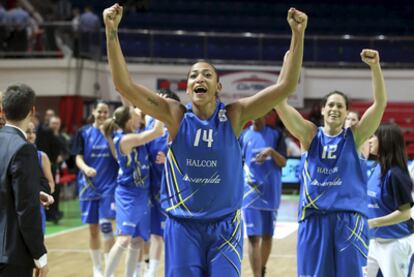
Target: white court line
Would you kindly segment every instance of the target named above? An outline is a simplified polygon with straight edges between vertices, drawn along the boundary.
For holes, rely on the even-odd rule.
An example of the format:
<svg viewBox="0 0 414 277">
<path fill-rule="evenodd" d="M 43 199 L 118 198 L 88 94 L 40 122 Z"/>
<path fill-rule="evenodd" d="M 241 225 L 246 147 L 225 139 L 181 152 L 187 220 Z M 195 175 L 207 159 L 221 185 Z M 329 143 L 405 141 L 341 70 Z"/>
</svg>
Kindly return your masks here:
<svg viewBox="0 0 414 277">
<path fill-rule="evenodd" d="M 88 227 L 88 225 L 81 225 L 83 226 L 76 227 L 66 230 L 61 231 L 53 234 L 47 235 L 46 234 L 45 238 L 51 238 L 62 235 L 73 232 L 83 229 Z"/>
</svg>

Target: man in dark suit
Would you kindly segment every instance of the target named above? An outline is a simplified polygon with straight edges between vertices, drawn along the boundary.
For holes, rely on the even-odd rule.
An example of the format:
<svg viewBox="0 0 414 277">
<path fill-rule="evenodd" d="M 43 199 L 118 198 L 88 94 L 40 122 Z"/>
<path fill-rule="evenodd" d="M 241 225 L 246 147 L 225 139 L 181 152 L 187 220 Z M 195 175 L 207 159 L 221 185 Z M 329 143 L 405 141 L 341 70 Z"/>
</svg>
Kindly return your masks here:
<svg viewBox="0 0 414 277">
<path fill-rule="evenodd" d="M 41 179 L 41 174 L 36 150 L 34 146 L 26 141 L 25 131 L 35 111 L 34 107 L 35 93 L 31 88 L 23 84 L 17 84 L 8 87 L 3 96 L 3 111 L 6 121 L 6 125 L 0 129 L 0 235 L 0 276 L 17 276 L 28 277 L 33 275 L 33 268 L 36 267 L 36 276 L 46 276 L 48 271 L 46 250 L 41 225 L 41 220 L 39 198 Z"/>
</svg>

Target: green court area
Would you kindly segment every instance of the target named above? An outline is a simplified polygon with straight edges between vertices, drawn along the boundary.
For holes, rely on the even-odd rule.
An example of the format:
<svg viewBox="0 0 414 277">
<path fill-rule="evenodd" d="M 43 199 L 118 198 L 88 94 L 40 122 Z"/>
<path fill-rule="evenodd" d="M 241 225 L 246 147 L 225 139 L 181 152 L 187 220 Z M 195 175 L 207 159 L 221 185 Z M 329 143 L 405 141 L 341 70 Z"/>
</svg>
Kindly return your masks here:
<svg viewBox="0 0 414 277">
<path fill-rule="evenodd" d="M 290 200 L 294 201 L 297 200 L 295 201 L 299 200 L 299 195 L 297 194 L 282 194 L 282 200 Z"/>
<path fill-rule="evenodd" d="M 82 224 L 80 217 L 79 199 L 73 200 L 66 200 L 60 202 L 60 210 L 64 213 L 63 217 L 57 225 L 52 222 L 47 222 L 46 227 L 46 236 L 54 234 L 60 232 L 65 231 L 81 226 Z"/>
</svg>

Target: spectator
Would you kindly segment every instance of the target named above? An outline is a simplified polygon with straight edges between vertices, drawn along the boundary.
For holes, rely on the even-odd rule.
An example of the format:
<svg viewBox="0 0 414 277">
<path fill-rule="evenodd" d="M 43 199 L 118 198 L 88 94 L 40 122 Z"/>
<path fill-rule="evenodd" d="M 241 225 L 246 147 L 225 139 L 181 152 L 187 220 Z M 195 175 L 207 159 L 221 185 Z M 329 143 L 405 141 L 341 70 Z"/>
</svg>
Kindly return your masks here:
<svg viewBox="0 0 414 277">
<path fill-rule="evenodd" d="M 99 33 L 98 31 L 100 27 L 100 22 L 99 18 L 92 10 L 91 6 L 86 6 L 83 13 L 80 15 L 79 20 L 80 42 L 80 54 L 85 57 L 92 57 L 97 58 L 100 54 L 100 46 Z"/>
<path fill-rule="evenodd" d="M 0 51 L 4 51 L 6 48 L 6 39 L 8 35 L 8 31 L 6 27 L 7 12 L 6 11 L 1 3 L 0 4 Z"/>
<path fill-rule="evenodd" d="M 8 11 L 7 16 L 6 23 L 8 28 L 10 32 L 8 40 L 7 49 L 8 51 L 19 52 L 23 52 L 27 51 L 28 47 L 28 30 L 30 22 L 30 16 L 27 11 L 23 9 L 21 5 L 17 2 L 16 7 Z"/>
<path fill-rule="evenodd" d="M 48 109 L 45 113 L 44 122 L 39 124 L 37 127 L 37 134 L 36 143 L 38 150 L 45 152 L 50 159 L 52 166 L 52 170 L 53 176 L 55 176 L 58 168 L 58 157 L 62 151 L 61 146 L 58 139 L 53 132 L 49 127 L 49 121 L 51 117 L 55 115 L 55 113 L 52 109 Z M 53 207 L 46 212 L 48 222 L 49 221 L 53 221 L 56 225 L 61 218 L 62 214 L 56 213 Z M 54 195 L 55 200 L 58 204 L 58 184 Z M 55 179 L 56 184 L 57 183 Z"/>
<path fill-rule="evenodd" d="M 56 142 L 59 146 L 58 148 L 59 152 L 56 160 L 52 167 L 54 168 L 54 180 L 56 184 L 55 188 L 55 192 L 52 194 L 56 202 L 51 206 L 47 212 L 47 216 L 50 220 L 55 221 L 60 220 L 63 216 L 63 212 L 59 210 L 60 196 L 61 187 L 60 176 L 62 171 L 66 166 L 66 160 L 69 156 L 69 146 L 68 142 L 65 138 L 60 131 L 61 125 L 61 121 L 58 116 L 52 115 L 48 120 L 48 126 L 53 133 Z"/>
<path fill-rule="evenodd" d="M 72 45 L 73 53 L 74 57 L 79 57 L 79 50 L 80 52 L 79 45 L 79 30 L 80 12 L 79 8 L 74 8 L 72 13 L 73 15 L 72 21 L 71 21 L 73 33 L 73 47 Z"/>
</svg>

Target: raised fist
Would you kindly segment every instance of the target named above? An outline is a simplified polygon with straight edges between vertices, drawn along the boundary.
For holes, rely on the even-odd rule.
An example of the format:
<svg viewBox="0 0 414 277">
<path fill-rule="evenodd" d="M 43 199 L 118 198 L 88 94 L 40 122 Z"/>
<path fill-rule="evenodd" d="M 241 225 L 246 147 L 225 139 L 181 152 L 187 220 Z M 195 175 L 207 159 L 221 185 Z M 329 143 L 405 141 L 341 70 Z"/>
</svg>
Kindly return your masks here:
<svg viewBox="0 0 414 277">
<path fill-rule="evenodd" d="M 378 51 L 370 49 L 363 49 L 360 55 L 361 55 L 361 57 L 362 61 L 370 66 L 377 64 L 379 64 L 380 60 Z"/>
<path fill-rule="evenodd" d="M 292 30 L 293 31 L 300 32 L 304 32 L 305 28 L 306 29 L 308 18 L 306 14 L 294 8 L 290 8 L 288 11 L 287 20 Z"/>
<path fill-rule="evenodd" d="M 122 6 L 118 5 L 119 4 L 114 4 L 114 5 L 108 8 L 103 11 L 103 19 L 106 27 L 113 29 L 117 29 L 122 17 L 123 10 Z"/>
</svg>

